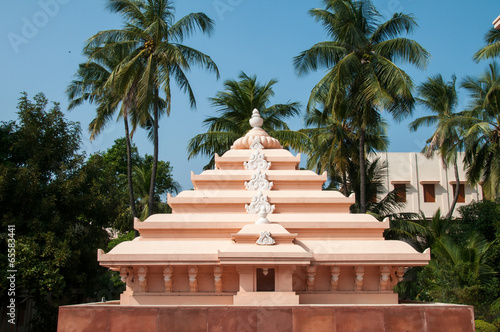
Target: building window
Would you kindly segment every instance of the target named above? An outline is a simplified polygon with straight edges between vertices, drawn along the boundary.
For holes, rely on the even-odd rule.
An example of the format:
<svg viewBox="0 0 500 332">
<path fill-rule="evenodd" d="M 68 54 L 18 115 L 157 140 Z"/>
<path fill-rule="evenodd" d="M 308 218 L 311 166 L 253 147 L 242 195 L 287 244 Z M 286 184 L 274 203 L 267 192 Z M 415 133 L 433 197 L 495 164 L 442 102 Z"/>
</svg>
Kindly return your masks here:
<svg viewBox="0 0 500 332">
<path fill-rule="evenodd" d="M 406 202 L 406 184 L 402 183 L 404 184 L 393 184 L 396 195 L 396 202 Z"/>
<path fill-rule="evenodd" d="M 459 191 L 457 203 L 465 203 L 465 188 L 464 184 L 459 184 Z M 456 184 L 452 184 L 453 188 L 453 197 L 455 196 L 456 190 Z"/>
<path fill-rule="evenodd" d="M 435 184 L 431 183 L 433 184 L 423 184 L 423 188 L 424 202 L 435 202 Z"/>
</svg>

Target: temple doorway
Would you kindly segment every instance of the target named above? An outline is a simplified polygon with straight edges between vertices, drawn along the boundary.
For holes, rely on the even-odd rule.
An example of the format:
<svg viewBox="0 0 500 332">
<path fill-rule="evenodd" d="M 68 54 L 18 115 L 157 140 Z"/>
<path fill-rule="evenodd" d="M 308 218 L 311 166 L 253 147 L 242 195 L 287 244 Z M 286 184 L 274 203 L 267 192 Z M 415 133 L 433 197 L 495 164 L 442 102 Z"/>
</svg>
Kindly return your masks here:
<svg viewBox="0 0 500 332">
<path fill-rule="evenodd" d="M 257 278 L 257 291 L 275 291 L 275 269 L 273 268 L 257 268 L 256 272 Z"/>
</svg>

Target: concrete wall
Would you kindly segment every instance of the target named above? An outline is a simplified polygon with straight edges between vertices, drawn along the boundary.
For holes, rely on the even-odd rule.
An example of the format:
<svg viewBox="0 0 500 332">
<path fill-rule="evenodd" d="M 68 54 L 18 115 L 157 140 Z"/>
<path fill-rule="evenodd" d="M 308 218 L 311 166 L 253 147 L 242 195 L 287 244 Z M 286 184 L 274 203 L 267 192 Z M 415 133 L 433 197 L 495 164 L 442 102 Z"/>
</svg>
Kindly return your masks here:
<svg viewBox="0 0 500 332">
<path fill-rule="evenodd" d="M 369 155 L 371 160 L 379 156 L 382 163 L 385 159 L 388 163 L 388 168 L 383 187 L 383 192 L 377 199 L 379 200 L 384 197 L 386 193 L 393 190 L 395 183 L 406 183 L 406 207 L 400 212 L 409 212 L 418 213 L 421 211 L 429 218 L 440 208 L 442 217 L 447 214 L 453 200 L 453 189 L 452 185 L 455 181 L 454 169 L 451 164 L 447 169 L 438 155 L 428 160 L 422 153 L 411 153 L 381 152 L 381 153 Z M 459 217 L 458 208 L 473 201 L 482 200 L 482 189 L 480 185 L 472 187 L 465 183 L 466 179 L 465 172 L 462 161 L 462 157 L 460 154 L 458 165 L 460 182 L 464 184 L 465 192 L 465 203 L 457 203 L 453 216 Z M 434 183 L 435 189 L 435 202 L 424 202 L 423 187 L 423 183 Z"/>
</svg>

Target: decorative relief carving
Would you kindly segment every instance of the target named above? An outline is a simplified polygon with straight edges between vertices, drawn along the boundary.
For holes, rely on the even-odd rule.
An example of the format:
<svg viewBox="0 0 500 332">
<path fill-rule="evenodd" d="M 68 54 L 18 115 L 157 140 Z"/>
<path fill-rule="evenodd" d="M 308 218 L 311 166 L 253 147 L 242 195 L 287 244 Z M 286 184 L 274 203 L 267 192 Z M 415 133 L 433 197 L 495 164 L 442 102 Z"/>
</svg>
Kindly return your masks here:
<svg viewBox="0 0 500 332">
<path fill-rule="evenodd" d="M 339 290 L 338 289 L 338 285 L 340 273 L 340 267 L 338 266 L 332 266 L 330 267 L 331 275 L 330 286 L 330 290 L 335 291 Z"/>
<path fill-rule="evenodd" d="M 362 266 L 356 266 L 354 267 L 355 275 L 355 290 L 357 291 L 361 291 L 363 287 L 364 275 L 364 267 Z"/>
<path fill-rule="evenodd" d="M 221 293 L 222 291 L 222 274 L 223 270 L 222 266 L 214 266 L 213 268 L 214 278 L 215 290 L 217 293 Z"/>
<path fill-rule="evenodd" d="M 265 156 L 263 152 L 255 151 L 255 153 L 251 156 L 249 161 L 248 162 L 244 162 L 244 165 L 245 169 L 250 170 L 267 170 L 271 167 L 271 162 L 267 162 L 265 159 Z"/>
<path fill-rule="evenodd" d="M 198 292 L 198 284 L 197 279 L 198 267 L 196 266 L 189 266 L 188 269 L 189 280 L 190 288 L 190 292 Z"/>
<path fill-rule="evenodd" d="M 148 268 L 143 266 L 140 266 L 138 270 L 138 279 L 141 293 L 142 292 L 146 292 L 147 290 L 147 276 Z"/>
<path fill-rule="evenodd" d="M 256 242 L 256 244 L 261 245 L 273 245 L 275 244 L 275 240 L 272 237 L 270 232 L 268 231 L 262 231 L 259 238 Z"/>
<path fill-rule="evenodd" d="M 165 288 L 165 292 L 172 292 L 172 281 L 173 267 L 171 266 L 166 266 L 163 271 L 164 281 Z"/>
<path fill-rule="evenodd" d="M 268 214 L 273 212 L 275 208 L 275 205 L 271 205 L 268 201 L 268 196 L 263 194 L 259 190 L 259 194 L 255 196 L 253 196 L 252 201 L 250 204 L 246 204 L 245 207 L 247 213 L 257 214 L 258 213 L 264 212 Z M 264 210 L 261 210 L 263 206 Z"/>
<path fill-rule="evenodd" d="M 261 144 L 260 139 L 259 137 L 255 137 L 252 142 L 250 146 L 250 149 L 255 150 L 259 150 L 264 149 L 264 146 Z"/>
<path fill-rule="evenodd" d="M 311 265 L 307 267 L 307 289 L 308 291 L 312 291 L 314 290 L 314 286 L 316 270 L 317 267 L 313 265 Z"/>
<path fill-rule="evenodd" d="M 273 186 L 273 182 L 269 182 L 266 178 L 266 174 L 265 173 L 261 173 L 261 170 L 258 170 L 257 173 L 253 174 L 251 180 L 248 182 L 244 183 L 247 190 L 271 190 L 272 186 Z"/>
<path fill-rule="evenodd" d="M 255 221 L 255 224 L 268 224 L 270 223 L 268 219 L 267 220 L 267 215 L 266 208 L 263 204 L 260 208 L 259 217 L 259 219 Z"/>
</svg>

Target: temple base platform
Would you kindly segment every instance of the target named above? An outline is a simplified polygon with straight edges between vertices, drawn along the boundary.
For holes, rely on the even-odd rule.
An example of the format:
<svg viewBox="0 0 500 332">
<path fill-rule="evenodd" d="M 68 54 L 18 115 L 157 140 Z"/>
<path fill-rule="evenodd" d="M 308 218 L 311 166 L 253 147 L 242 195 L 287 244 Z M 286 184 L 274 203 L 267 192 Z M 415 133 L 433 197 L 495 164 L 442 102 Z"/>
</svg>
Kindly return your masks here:
<svg viewBox="0 0 500 332">
<path fill-rule="evenodd" d="M 216 305 L 148 305 L 137 306 L 119 305 L 118 301 L 99 304 L 85 304 L 59 307 L 58 332 L 77 332 L 92 331 L 118 332 L 137 331 L 150 332 L 219 331 L 327 331 L 338 332 L 375 331 L 441 332 L 445 331 L 470 332 L 475 331 L 473 306 L 442 304 L 357 305 L 294 305 L 284 306 Z"/>
</svg>

